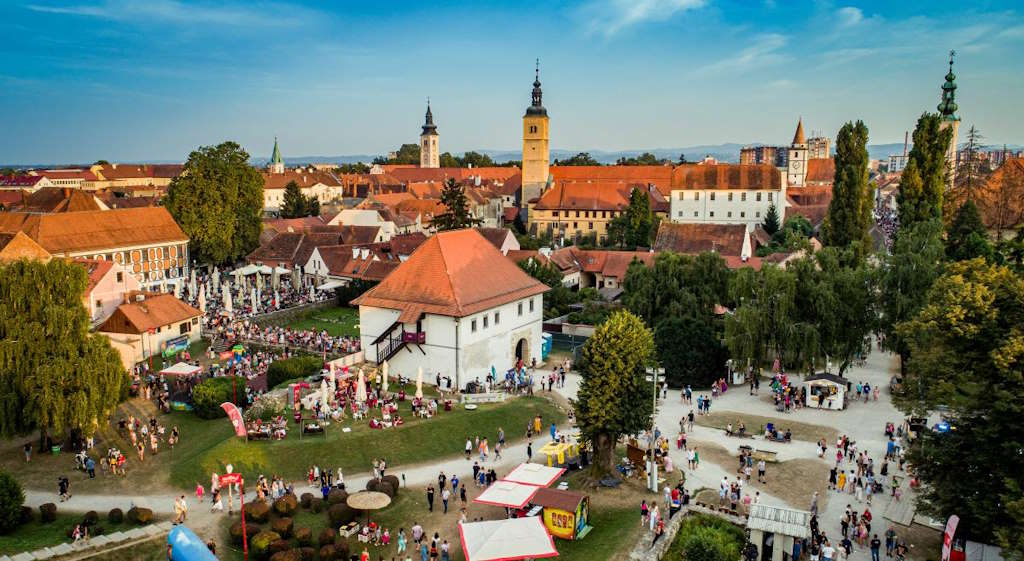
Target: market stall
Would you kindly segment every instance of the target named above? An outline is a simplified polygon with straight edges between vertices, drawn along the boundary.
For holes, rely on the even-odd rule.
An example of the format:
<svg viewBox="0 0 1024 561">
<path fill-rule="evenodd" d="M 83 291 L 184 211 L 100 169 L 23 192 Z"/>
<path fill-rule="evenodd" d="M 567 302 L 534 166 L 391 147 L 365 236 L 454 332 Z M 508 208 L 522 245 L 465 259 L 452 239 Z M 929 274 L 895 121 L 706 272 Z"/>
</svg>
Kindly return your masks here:
<svg viewBox="0 0 1024 561">
<path fill-rule="evenodd" d="M 530 502 L 534 495 L 540 488 L 536 486 L 518 483 L 510 481 L 500 480 L 489 486 L 475 498 L 472 502 L 516 509 L 520 509 Z"/>
<path fill-rule="evenodd" d="M 460 539 L 466 561 L 513 561 L 523 559 L 538 559 L 558 556 L 553 539 L 539 517 L 528 517 L 459 524 Z"/>
<path fill-rule="evenodd" d="M 536 463 L 523 463 L 518 466 L 502 479 L 507 481 L 543 487 L 547 487 L 551 485 L 566 471 L 565 468 L 551 467 Z"/>
<path fill-rule="evenodd" d="M 825 373 L 818 373 L 807 376 L 803 381 L 807 389 L 807 406 L 811 408 L 818 408 L 836 410 L 844 410 L 846 403 L 846 396 L 849 386 L 849 381 L 837 375 Z"/>
<path fill-rule="evenodd" d="M 564 539 L 571 540 L 583 537 L 589 530 L 587 524 L 589 517 L 589 497 L 580 493 L 556 489 L 539 488 L 530 502 L 543 508 L 543 519 L 546 526 L 551 535 Z"/>
<path fill-rule="evenodd" d="M 200 373 L 202 369 L 198 366 L 195 366 L 185 362 L 179 362 L 171 366 L 160 371 L 160 375 L 167 376 L 192 376 Z"/>
<path fill-rule="evenodd" d="M 537 451 L 546 458 L 546 465 L 552 467 L 565 468 L 571 466 L 580 466 L 580 452 L 578 443 L 574 439 L 566 438 L 559 441 L 553 441 L 546 444 Z"/>
</svg>

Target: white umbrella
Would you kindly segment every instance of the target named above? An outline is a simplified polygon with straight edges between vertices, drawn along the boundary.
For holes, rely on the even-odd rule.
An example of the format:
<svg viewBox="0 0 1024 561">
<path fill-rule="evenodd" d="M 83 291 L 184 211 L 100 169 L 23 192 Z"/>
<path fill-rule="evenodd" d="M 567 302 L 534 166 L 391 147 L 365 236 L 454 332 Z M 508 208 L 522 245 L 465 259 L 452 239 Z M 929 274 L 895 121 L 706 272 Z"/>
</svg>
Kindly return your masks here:
<svg viewBox="0 0 1024 561">
<path fill-rule="evenodd" d="M 328 385 L 326 379 L 321 380 L 321 388 L 320 388 L 322 404 L 326 405 L 329 403 L 329 399 L 330 393 Z"/>
<path fill-rule="evenodd" d="M 201 290 L 199 293 L 198 302 L 198 306 L 199 310 L 205 314 L 206 310 L 206 303 L 207 305 L 205 290 Z"/>
<path fill-rule="evenodd" d="M 293 267 L 291 274 L 291 281 L 293 290 L 298 291 L 300 287 L 300 279 L 299 272 L 297 267 Z"/>
<path fill-rule="evenodd" d="M 279 292 L 275 286 L 274 299 L 275 310 L 276 309 L 280 309 L 280 296 Z"/>
<path fill-rule="evenodd" d="M 212 273 L 213 285 L 213 290 L 217 292 L 220 288 L 220 274 L 218 268 L 215 266 Z"/>
<path fill-rule="evenodd" d="M 178 299 L 181 299 L 181 284 L 180 282 L 178 283 L 174 283 L 173 286 L 173 292 L 174 296 Z"/>
<path fill-rule="evenodd" d="M 418 368 L 415 396 L 418 400 L 423 398 L 422 385 L 423 376 L 422 367 Z"/>
<path fill-rule="evenodd" d="M 263 278 L 262 274 L 258 273 L 255 276 L 255 284 L 256 288 L 261 290 L 263 288 L 264 284 Z"/>
<path fill-rule="evenodd" d="M 271 284 L 274 289 L 277 290 L 279 283 L 279 272 L 280 268 L 275 266 L 272 271 L 271 278 Z"/>
<path fill-rule="evenodd" d="M 382 364 L 381 374 L 383 378 L 382 381 L 382 393 L 387 394 L 388 390 L 388 382 L 389 366 L 386 360 Z"/>
<path fill-rule="evenodd" d="M 258 302 L 257 298 L 256 289 L 254 288 L 251 292 L 251 305 L 253 313 L 258 313 Z"/>
<path fill-rule="evenodd" d="M 197 285 L 195 267 L 190 268 L 190 274 L 189 278 L 190 288 L 190 296 L 195 296 L 195 290 Z"/>
<path fill-rule="evenodd" d="M 335 372 L 333 366 L 329 372 L 329 376 L 330 386 L 334 392 L 337 390 L 337 380 Z"/>
<path fill-rule="evenodd" d="M 222 285 L 222 291 L 223 305 L 225 310 L 228 314 L 232 314 L 233 309 L 230 288 L 230 284 L 226 283 Z"/>
<path fill-rule="evenodd" d="M 362 403 L 367 400 L 367 395 L 365 385 L 365 378 L 362 369 L 360 369 L 357 381 L 357 386 L 356 391 L 355 398 L 357 402 Z"/>
</svg>

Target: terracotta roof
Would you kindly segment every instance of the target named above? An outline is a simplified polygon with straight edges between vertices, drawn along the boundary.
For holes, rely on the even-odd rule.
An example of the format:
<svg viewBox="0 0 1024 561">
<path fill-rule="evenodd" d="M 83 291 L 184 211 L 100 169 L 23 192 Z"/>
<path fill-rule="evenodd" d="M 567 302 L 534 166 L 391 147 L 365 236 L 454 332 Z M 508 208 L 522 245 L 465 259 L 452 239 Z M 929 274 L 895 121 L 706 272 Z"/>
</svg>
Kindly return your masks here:
<svg viewBox="0 0 1024 561">
<path fill-rule="evenodd" d="M 92 180 L 96 180 L 97 176 L 89 170 L 81 169 L 62 169 L 58 170 L 36 170 L 31 173 L 51 180 L 58 179 L 71 179 Z"/>
<path fill-rule="evenodd" d="M 763 259 L 759 257 L 753 256 L 744 261 L 741 256 L 735 255 L 721 255 L 727 267 L 732 270 L 747 267 L 751 268 L 755 270 L 760 270 L 763 264 Z"/>
<path fill-rule="evenodd" d="M 32 193 L 25 194 L 22 203 L 15 209 L 21 212 L 44 213 L 53 213 L 104 210 L 93 194 L 77 189 L 54 187 L 43 187 Z"/>
<path fill-rule="evenodd" d="M 522 261 L 530 259 L 533 259 L 542 264 L 548 263 L 549 259 L 542 254 L 537 250 L 509 250 L 505 257 L 517 264 Z"/>
<path fill-rule="evenodd" d="M 22 202 L 25 191 L 18 189 L 2 189 L 0 192 L 0 210 L 5 210 L 10 209 L 12 205 L 20 204 Z"/>
<path fill-rule="evenodd" d="M 394 166 L 383 166 L 387 174 L 400 182 L 408 184 L 416 182 L 425 182 L 430 181 L 443 182 L 450 178 L 462 181 L 472 178 L 479 177 L 483 180 L 491 179 L 500 181 L 504 181 L 514 176 L 522 174 L 518 167 L 491 167 L 469 168 L 429 168 Z"/>
<path fill-rule="evenodd" d="M 399 202 L 410 199 L 415 198 L 413 192 L 400 192 L 398 193 L 389 193 L 371 194 L 367 199 L 367 201 L 374 201 L 386 206 L 393 206 L 398 204 Z"/>
<path fill-rule="evenodd" d="M 539 210 L 591 210 L 618 211 L 625 210 L 628 206 L 631 193 L 635 187 L 647 191 L 646 185 L 625 183 L 620 181 L 560 181 L 542 194 L 534 207 Z M 664 198 L 657 193 L 657 202 L 664 202 Z M 656 204 L 652 198 L 652 210 Z M 648 192 L 649 198 L 656 195 Z"/>
<path fill-rule="evenodd" d="M 0 187 L 32 187 L 44 179 L 42 176 L 18 175 L 12 176 L 0 176 Z"/>
<path fill-rule="evenodd" d="M 280 174 L 266 172 L 266 171 L 261 172 L 264 179 L 264 189 L 273 189 L 271 190 L 284 189 L 292 180 L 302 189 L 311 187 L 317 184 L 322 184 L 328 186 L 339 187 L 343 185 L 336 177 L 329 173 L 315 170 L 311 171 L 307 170 L 286 170 Z"/>
<path fill-rule="evenodd" d="M 694 254 L 710 251 L 714 251 L 724 256 L 741 256 L 745 239 L 747 235 L 746 225 L 740 224 L 673 223 L 661 221 L 654 246 L 655 251 L 671 251 L 683 254 Z"/>
<path fill-rule="evenodd" d="M 161 199 L 159 196 L 147 196 L 117 197 L 112 192 L 106 191 L 101 193 L 97 193 L 97 197 L 110 209 L 121 208 L 137 208 L 158 206 Z"/>
<path fill-rule="evenodd" d="M 505 221 L 510 223 L 513 222 L 520 211 L 519 207 L 505 207 L 503 210 L 503 217 Z"/>
<path fill-rule="evenodd" d="M 338 227 L 344 244 L 370 244 L 376 242 L 380 227 L 378 226 L 368 226 L 346 225 L 342 225 Z"/>
<path fill-rule="evenodd" d="M 528 275 L 506 258 L 476 230 L 464 229 L 438 233 L 430 238 L 390 275 L 379 284 L 354 300 L 353 304 L 393 309 L 409 312 L 413 310 L 447 316 L 462 317 L 520 299 L 546 292 L 549 288 Z"/>
<path fill-rule="evenodd" d="M 835 163 L 833 158 L 812 158 L 807 161 L 807 169 L 806 184 L 822 184 L 826 183 L 830 185 L 834 182 L 835 172 Z"/>
<path fill-rule="evenodd" d="M 164 207 L 149 207 L 143 208 L 61 213 L 57 214 L 0 213 L 0 232 L 23 231 L 53 255 L 60 254 L 109 250 L 119 248 L 179 242 L 188 242 L 188 238 Z"/>
<path fill-rule="evenodd" d="M 440 198 L 443 183 L 439 181 L 427 181 L 423 182 L 409 182 L 407 186 L 408 194 L 416 198 L 423 199 L 436 199 Z"/>
<path fill-rule="evenodd" d="M 828 211 L 829 204 L 814 204 L 812 205 L 793 205 L 788 208 L 786 212 L 787 218 L 791 216 L 798 215 L 802 216 L 808 220 L 815 228 L 822 224 Z"/>
<path fill-rule="evenodd" d="M 410 215 L 420 214 L 424 223 L 429 222 L 434 216 L 447 212 L 447 208 L 439 200 L 427 199 L 412 199 L 399 202 L 394 209 L 401 214 Z"/>
<path fill-rule="evenodd" d="M 614 165 L 610 166 L 550 166 L 549 171 L 556 183 L 564 180 L 587 181 L 614 181 L 645 185 L 653 184 L 663 196 L 667 197 L 671 191 L 672 167 L 659 165 L 647 166 L 631 166 Z"/>
<path fill-rule="evenodd" d="M 95 167 L 97 174 L 107 180 L 119 180 L 149 178 L 163 178 L 167 179 L 176 177 L 181 174 L 184 168 L 184 164 L 108 164 Z"/>
<path fill-rule="evenodd" d="M 476 230 L 488 241 L 498 249 L 500 250 L 505 241 L 510 234 L 510 230 L 506 228 L 477 227 Z"/>
<path fill-rule="evenodd" d="M 384 244 L 388 251 L 395 255 L 407 257 L 412 254 L 415 250 L 427 240 L 427 236 L 421 232 L 405 234 L 392 236 L 390 240 Z"/>
<path fill-rule="evenodd" d="M 284 232 L 278 234 L 267 242 L 263 243 L 247 256 L 246 260 L 250 262 L 259 262 L 282 261 L 291 263 L 295 263 L 296 254 L 302 243 L 306 235 L 300 232 Z"/>
<path fill-rule="evenodd" d="M 279 232 L 299 232 L 306 231 L 318 226 L 323 226 L 328 223 L 320 216 L 309 216 L 305 217 L 286 219 L 287 218 L 263 219 L 263 231 L 272 230 Z"/>
<path fill-rule="evenodd" d="M 809 187 L 794 188 L 787 190 L 787 198 L 791 200 L 794 205 L 828 205 L 832 198 L 833 192 L 831 186 L 813 186 Z"/>
<path fill-rule="evenodd" d="M 792 144 L 806 144 L 805 136 L 802 124 L 802 118 L 798 121 L 798 125 L 793 138 Z"/>
<path fill-rule="evenodd" d="M 769 164 L 754 165 L 734 164 L 684 164 L 675 167 L 672 173 L 671 189 L 712 189 L 777 190 L 781 189 L 781 171 Z"/>
<path fill-rule="evenodd" d="M 0 262 L 17 260 L 23 258 L 28 259 L 48 261 L 52 255 L 43 248 L 23 232 L 18 231 L 11 233 L 0 233 Z"/>
<path fill-rule="evenodd" d="M 647 251 L 639 251 L 635 252 L 623 251 L 614 251 L 608 250 L 606 254 L 601 272 L 602 276 L 616 278 L 621 280 L 625 278 L 628 267 L 634 260 L 638 260 L 643 263 L 648 267 L 652 266 L 655 257 L 654 253 Z"/>
<path fill-rule="evenodd" d="M 333 246 L 322 246 L 315 248 L 327 267 L 329 275 L 364 280 L 379 281 L 384 279 L 400 264 L 400 260 L 390 253 L 382 251 L 382 244 L 371 244 L 367 246 L 346 244 Z"/>
<path fill-rule="evenodd" d="M 202 316 L 202 312 L 176 298 L 171 294 L 139 293 L 131 293 L 127 296 L 132 301 L 119 305 L 113 315 L 96 331 L 104 332 L 127 333 L 140 334 L 156 328 L 170 325 Z M 133 300 L 137 294 L 144 294 L 144 300 L 140 302 Z"/>
<path fill-rule="evenodd" d="M 92 291 L 109 271 L 113 268 L 114 264 L 112 261 L 101 260 L 74 259 L 73 262 L 81 265 L 85 268 L 88 276 L 88 284 L 86 290 L 86 294 L 91 293 Z"/>
<path fill-rule="evenodd" d="M 653 265 L 654 253 L 647 251 L 588 250 L 584 250 L 571 246 L 551 252 L 550 259 L 561 271 L 566 272 L 576 269 L 591 273 L 598 273 L 603 276 L 623 279 L 625 275 L 629 265 L 636 258 L 648 266 Z"/>
</svg>

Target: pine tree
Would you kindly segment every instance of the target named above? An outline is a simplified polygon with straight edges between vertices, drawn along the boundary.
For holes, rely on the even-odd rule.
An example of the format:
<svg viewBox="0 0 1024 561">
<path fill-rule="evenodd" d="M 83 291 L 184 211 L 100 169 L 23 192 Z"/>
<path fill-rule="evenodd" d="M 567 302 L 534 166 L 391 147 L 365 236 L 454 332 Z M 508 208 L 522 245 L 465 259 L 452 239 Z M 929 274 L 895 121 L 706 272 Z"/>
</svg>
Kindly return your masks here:
<svg viewBox="0 0 1024 561">
<path fill-rule="evenodd" d="M 774 235 L 780 228 L 780 222 L 777 208 L 772 201 L 767 211 L 762 227 L 770 235 Z"/>
<path fill-rule="evenodd" d="M 836 142 L 835 173 L 833 188 L 833 197 L 830 203 L 823 227 L 823 240 L 825 245 L 837 247 L 855 246 L 857 253 L 862 256 L 869 251 L 871 242 L 868 232 L 872 222 L 872 214 L 871 190 L 868 180 L 868 169 L 869 159 L 867 150 L 868 130 L 861 120 L 855 123 L 848 122 L 839 131 Z"/>
<path fill-rule="evenodd" d="M 433 217 L 432 226 L 438 231 L 455 230 L 479 225 L 483 221 L 472 216 L 468 209 L 468 202 L 464 191 L 464 187 L 453 178 L 449 178 L 441 192 L 441 201 L 448 211 Z"/>
<path fill-rule="evenodd" d="M 907 169 L 904 170 L 898 195 L 898 203 L 900 211 L 900 228 L 909 227 L 916 223 L 942 217 L 943 194 L 945 190 L 947 173 L 946 152 L 952 137 L 952 129 L 941 127 L 941 118 L 938 114 L 926 113 L 919 118 L 913 134 L 913 147 L 909 154 L 907 168 L 913 166 L 920 180 L 919 184 L 915 182 L 908 185 Z"/>
<path fill-rule="evenodd" d="M 994 257 L 993 247 L 988 238 L 988 234 L 976 205 L 968 198 L 957 211 L 947 230 L 946 249 L 947 257 L 953 261 L 961 261 L 981 257 L 991 261 Z"/>
<path fill-rule="evenodd" d="M 281 218 L 299 218 L 305 216 L 306 206 L 306 201 L 299 187 L 295 181 L 290 181 L 285 187 L 283 196 L 283 200 L 279 211 Z"/>
</svg>

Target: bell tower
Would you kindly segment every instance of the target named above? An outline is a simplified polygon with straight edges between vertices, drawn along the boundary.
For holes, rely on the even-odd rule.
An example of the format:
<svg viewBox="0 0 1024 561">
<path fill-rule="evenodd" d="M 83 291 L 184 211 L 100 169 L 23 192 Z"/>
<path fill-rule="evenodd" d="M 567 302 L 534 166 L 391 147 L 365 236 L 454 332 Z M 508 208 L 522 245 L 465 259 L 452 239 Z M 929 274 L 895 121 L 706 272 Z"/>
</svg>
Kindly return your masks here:
<svg viewBox="0 0 1024 561">
<path fill-rule="evenodd" d="M 420 137 L 420 167 L 425 168 L 439 168 L 439 137 L 436 126 L 433 121 L 432 113 L 428 98 L 425 120 Z"/>
<path fill-rule="evenodd" d="M 937 108 L 941 116 L 940 129 L 951 128 L 952 132 L 951 140 L 946 152 L 947 180 L 947 190 L 955 185 L 958 132 L 961 119 L 957 113 L 958 107 L 955 101 L 955 95 L 957 87 L 955 81 L 956 77 L 953 71 L 955 52 L 951 50 L 949 54 L 949 70 L 945 77 L 945 81 L 941 88 L 942 92 L 941 101 Z"/>
<path fill-rule="evenodd" d="M 805 186 L 807 173 L 808 147 L 802 124 L 802 118 L 798 121 L 798 125 L 793 140 L 789 149 L 787 171 L 787 182 L 789 187 L 801 187 Z"/>
<path fill-rule="evenodd" d="M 533 83 L 532 100 L 523 117 L 522 187 L 522 205 L 526 205 L 527 201 L 540 195 L 549 179 L 550 154 L 549 149 L 549 118 L 542 101 L 541 83 L 539 79 L 539 58 L 535 70 L 535 79 Z"/>
<path fill-rule="evenodd" d="M 277 174 L 284 174 L 284 164 L 278 145 L 277 137 L 275 137 L 274 145 L 271 158 L 270 169 L 270 173 Z"/>
</svg>

